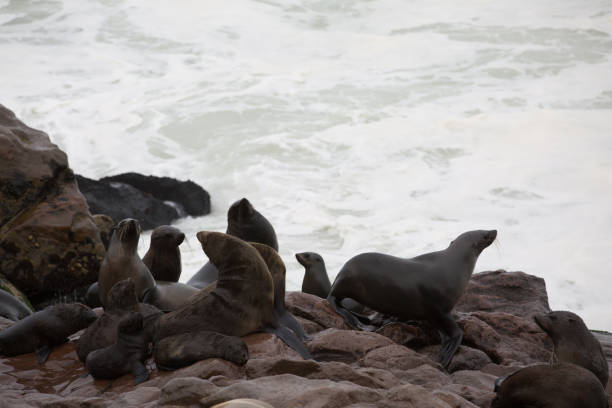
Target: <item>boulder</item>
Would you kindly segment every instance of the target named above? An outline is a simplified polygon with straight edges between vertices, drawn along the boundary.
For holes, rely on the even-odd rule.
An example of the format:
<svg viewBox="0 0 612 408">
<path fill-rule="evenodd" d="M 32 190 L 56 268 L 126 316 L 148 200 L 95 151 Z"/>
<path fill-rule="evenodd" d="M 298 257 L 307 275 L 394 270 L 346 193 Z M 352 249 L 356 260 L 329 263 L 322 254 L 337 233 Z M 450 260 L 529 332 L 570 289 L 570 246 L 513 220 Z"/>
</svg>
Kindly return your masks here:
<svg viewBox="0 0 612 408">
<path fill-rule="evenodd" d="M 377 333 L 348 330 L 333 329 L 327 329 L 314 335 L 312 341 L 308 342 L 307 346 L 314 359 L 318 361 L 338 361 L 347 363 L 351 363 L 360 359 L 374 349 L 394 344 L 391 340 Z"/>
<path fill-rule="evenodd" d="M 345 322 L 343 317 L 336 313 L 328 301 L 317 296 L 301 292 L 295 291 L 286 293 L 285 300 L 286 309 L 295 316 L 303 318 L 312 321 L 325 328 L 334 328 L 347 330 L 351 329 Z"/>
<path fill-rule="evenodd" d="M 27 296 L 31 303 L 36 306 L 47 301 L 73 295 L 75 290 L 85 291 L 88 285 L 97 279 L 97 273 L 105 252 L 98 229 L 89 212 L 86 201 L 79 191 L 65 154 L 51 142 L 45 133 L 28 127 L 16 118 L 13 112 L 0 105 L 0 206 L 0 272 Z"/>
</svg>

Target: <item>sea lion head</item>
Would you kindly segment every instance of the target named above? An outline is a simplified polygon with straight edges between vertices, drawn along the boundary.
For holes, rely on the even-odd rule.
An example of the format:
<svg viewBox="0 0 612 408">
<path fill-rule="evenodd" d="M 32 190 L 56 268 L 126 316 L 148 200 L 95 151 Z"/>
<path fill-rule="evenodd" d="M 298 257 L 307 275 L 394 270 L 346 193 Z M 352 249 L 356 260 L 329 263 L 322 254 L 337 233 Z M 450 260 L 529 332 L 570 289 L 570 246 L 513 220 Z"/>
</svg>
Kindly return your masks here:
<svg viewBox="0 0 612 408">
<path fill-rule="evenodd" d="M 299 263 L 306 268 L 315 265 L 324 265 L 324 261 L 322 257 L 318 254 L 313 252 L 306 252 L 302 253 L 299 253 L 295 255 L 296 258 Z"/>
<path fill-rule="evenodd" d="M 160 248 L 175 248 L 179 246 L 184 240 L 185 236 L 180 230 L 174 227 L 167 225 L 163 225 L 155 228 L 151 236 L 151 241 L 150 243 L 151 247 Z"/>
<path fill-rule="evenodd" d="M 554 343 L 561 339 L 572 337 L 577 334 L 588 333 L 588 329 L 582 319 L 574 313 L 567 311 L 553 311 L 548 313 L 534 316 L 534 319 L 538 326 L 552 338 Z"/>
<path fill-rule="evenodd" d="M 449 248 L 463 250 L 472 255 L 477 256 L 486 248 L 495 241 L 497 234 L 497 230 L 476 230 L 463 233 L 450 243 Z"/>
<path fill-rule="evenodd" d="M 228 219 L 228 223 L 233 222 L 239 222 L 247 219 L 253 216 L 257 212 L 247 198 L 243 198 L 235 202 L 231 205 L 228 211 L 227 217 Z"/>
<path fill-rule="evenodd" d="M 140 225 L 138 221 L 134 219 L 129 218 L 121 221 L 115 226 L 111 240 L 112 241 L 119 240 L 123 248 L 130 250 L 136 250 L 138 243 L 141 231 Z"/>
<path fill-rule="evenodd" d="M 115 310 L 127 311 L 128 310 L 138 310 L 138 301 L 135 284 L 132 278 L 128 278 L 115 283 L 112 287 L 107 296 L 108 298 L 106 310 L 110 311 Z"/>
<path fill-rule="evenodd" d="M 227 214 L 228 222 L 226 233 L 248 242 L 258 242 L 269 246 L 278 251 L 278 244 L 276 234 L 272 225 L 262 214 L 258 212 L 246 198 L 234 202 L 229 209 Z"/>
</svg>

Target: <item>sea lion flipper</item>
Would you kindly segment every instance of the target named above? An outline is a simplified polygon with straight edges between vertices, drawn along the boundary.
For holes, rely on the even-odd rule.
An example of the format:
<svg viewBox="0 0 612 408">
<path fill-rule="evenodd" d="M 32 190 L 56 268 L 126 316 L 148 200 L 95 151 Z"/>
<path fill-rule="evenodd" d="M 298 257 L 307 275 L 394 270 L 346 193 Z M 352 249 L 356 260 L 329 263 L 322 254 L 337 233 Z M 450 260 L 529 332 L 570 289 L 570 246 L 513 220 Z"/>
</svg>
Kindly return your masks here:
<svg viewBox="0 0 612 408">
<path fill-rule="evenodd" d="M 267 332 L 273 333 L 279 337 L 283 342 L 296 351 L 306 360 L 313 360 L 312 356 L 305 346 L 296 336 L 292 331 L 283 326 L 279 326 L 278 328 L 272 328 L 264 330 Z"/>
<path fill-rule="evenodd" d="M 363 323 L 350 311 L 344 308 L 335 296 L 329 295 L 327 299 L 333 308 L 335 312 L 342 316 L 347 324 L 353 328 L 365 331 L 373 331 L 376 329 L 374 327 Z"/>
<path fill-rule="evenodd" d="M 35 354 L 37 357 L 39 365 L 40 364 L 44 364 L 47 360 L 51 352 L 51 348 L 49 344 L 47 343 L 41 343 L 36 347 Z"/>
<path fill-rule="evenodd" d="M 134 377 L 134 384 L 136 385 L 148 380 L 149 378 L 149 373 L 145 365 L 140 361 L 135 361 L 132 365 L 132 373 Z"/>
<path fill-rule="evenodd" d="M 440 361 L 444 368 L 448 368 L 453 357 L 460 345 L 463 337 L 462 331 L 449 313 L 449 314 L 442 316 L 437 323 L 439 324 L 439 331 L 441 339 L 440 354 Z"/>
<path fill-rule="evenodd" d="M 312 340 L 312 337 L 306 333 L 297 320 L 292 314 L 287 311 L 279 316 L 279 322 L 281 325 L 286 327 L 293 331 L 300 340 L 304 341 L 308 341 Z"/>
</svg>

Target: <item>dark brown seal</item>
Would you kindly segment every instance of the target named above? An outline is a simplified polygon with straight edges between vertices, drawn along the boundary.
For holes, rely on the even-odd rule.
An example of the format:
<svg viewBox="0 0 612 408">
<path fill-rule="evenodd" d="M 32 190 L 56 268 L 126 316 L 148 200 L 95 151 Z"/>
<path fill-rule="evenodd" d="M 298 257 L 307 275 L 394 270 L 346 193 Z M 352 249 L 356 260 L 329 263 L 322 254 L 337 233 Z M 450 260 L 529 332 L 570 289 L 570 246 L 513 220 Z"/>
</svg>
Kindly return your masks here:
<svg viewBox="0 0 612 408">
<path fill-rule="evenodd" d="M 154 354 L 156 364 L 158 368 L 166 370 L 172 370 L 186 366 L 207 358 L 221 358 L 232 362 L 239 365 L 244 365 L 247 361 L 249 356 L 247 346 L 241 338 L 236 336 L 228 336 L 220 333 L 208 331 L 197 331 L 167 337 L 156 343 Z"/>
<path fill-rule="evenodd" d="M 27 317 L 17 322 L 12 326 L 0 332 L 0 355 L 11 356 L 34 352 L 38 358 L 39 363 L 45 363 L 53 347 L 64 343 L 68 341 L 67 337 L 80 330 L 87 327 L 97 319 L 97 315 L 88 307 L 79 303 L 59 304 L 50 306 Z"/>
<path fill-rule="evenodd" d="M 143 262 L 147 267 L 156 281 L 178 282 L 181 274 L 181 256 L 179 246 L 183 241 L 185 236 L 181 231 L 174 227 L 166 225 L 155 227 L 151 236 L 149 249 L 143 258 Z"/>
<path fill-rule="evenodd" d="M 26 317 L 32 314 L 32 311 L 27 305 L 7 291 L 0 289 L 0 316 L 4 317 L 13 321 L 17 321 Z"/>
<path fill-rule="evenodd" d="M 496 396 L 492 403 L 490 408 L 515 408 L 522 407 L 555 408 L 607 408 L 608 404 L 604 390 L 599 380 L 592 372 L 574 364 L 561 363 L 561 364 L 531 366 L 521 369 L 505 378 L 501 384 L 496 388 Z"/>
<path fill-rule="evenodd" d="M 345 319 L 350 326 L 365 329 L 372 329 L 363 324 L 352 314 L 341 306 L 339 301 L 348 297 L 379 312 L 406 320 L 426 320 L 438 330 L 441 337 L 440 360 L 444 367 L 448 366 L 462 339 L 462 332 L 451 315 L 451 311 L 466 288 L 480 253 L 494 241 L 497 235 L 496 231 L 477 230 L 464 233 L 453 240 L 447 249 L 418 256 L 414 258 L 406 259 L 378 253 L 366 253 L 355 256 L 342 267 L 332 287 L 328 299 L 332 305 Z"/>
<path fill-rule="evenodd" d="M 196 234 L 207 256 L 219 268 L 219 277 L 214 288 L 209 291 L 205 290 L 190 299 L 189 303 L 180 309 L 162 316 L 158 321 L 156 333 L 158 340 L 174 335 L 197 331 L 212 331 L 231 336 L 244 336 L 248 334 L 262 331 L 276 333 L 283 341 L 307 358 L 311 357 L 301 342 L 291 331 L 279 325 L 274 309 L 274 285 L 266 264 L 255 248 L 242 240 L 223 233 L 202 231 Z"/>
<path fill-rule="evenodd" d="M 132 278 L 134 282 L 138 299 L 141 299 L 147 289 L 155 286 L 155 282 L 149 270 L 142 261 L 137 252 L 137 248 L 141 230 L 138 221 L 131 219 L 125 219 L 120 222 L 115 229 L 111 238 L 109 246 L 99 271 L 98 284 L 99 282 L 99 293 L 101 304 L 106 307 L 108 293 L 114 284 L 120 281 L 128 278 Z"/>
<path fill-rule="evenodd" d="M 608 370 L 608 364 L 601 345 L 594 335 L 590 332 L 581 318 L 577 315 L 568 311 L 554 311 L 549 313 L 535 316 L 534 319 L 539 326 L 550 336 L 554 344 L 553 361 L 561 363 L 572 363 L 588 369 L 597 376 L 605 388 L 607 384 L 609 375 Z"/>
<path fill-rule="evenodd" d="M 113 379 L 132 372 L 134 378 L 134 383 L 138 384 L 145 381 L 149 378 L 149 374 L 144 364 L 148 354 L 148 341 L 147 336 L 143 327 L 143 316 L 137 312 L 132 312 L 125 316 L 120 322 L 117 328 L 116 335 L 116 341 L 113 345 L 93 351 L 87 356 L 86 363 L 87 370 L 95 379 Z"/>
<path fill-rule="evenodd" d="M 271 224 L 262 214 L 258 212 L 246 198 L 242 199 L 233 203 L 230 207 L 227 214 L 228 224 L 226 234 L 234 236 L 248 242 L 258 242 L 269 246 L 278 251 L 278 244 L 276 235 L 274 229 Z M 199 288 L 203 288 L 218 278 L 218 271 L 215 265 L 208 261 L 186 284 Z"/>
<path fill-rule="evenodd" d="M 319 254 L 312 252 L 297 253 L 295 256 L 298 262 L 305 268 L 305 272 L 302 284 L 302 292 L 311 294 L 326 299 L 331 289 L 331 283 L 328 276 L 323 258 Z"/>
<path fill-rule="evenodd" d="M 145 327 L 150 340 L 152 340 L 154 333 L 154 323 L 163 313 L 155 307 L 147 304 L 139 303 L 135 291 L 135 285 L 132 279 L 129 278 L 118 282 L 112 287 L 108 295 L 108 304 L 103 313 L 94 323 L 90 325 L 80 337 L 77 346 L 77 354 L 80 360 L 85 362 L 87 357 L 92 351 L 104 348 L 113 345 L 116 340 L 117 329 L 121 320 L 126 316 L 135 312 L 140 312 L 143 316 L 145 320 Z"/>
</svg>

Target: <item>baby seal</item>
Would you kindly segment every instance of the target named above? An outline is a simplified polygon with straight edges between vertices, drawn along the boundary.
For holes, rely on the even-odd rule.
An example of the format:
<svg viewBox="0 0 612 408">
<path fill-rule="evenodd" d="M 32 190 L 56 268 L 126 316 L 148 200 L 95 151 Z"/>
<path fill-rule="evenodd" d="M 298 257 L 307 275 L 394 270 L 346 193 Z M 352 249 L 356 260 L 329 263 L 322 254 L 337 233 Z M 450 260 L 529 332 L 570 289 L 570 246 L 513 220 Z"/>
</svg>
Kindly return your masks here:
<svg viewBox="0 0 612 408">
<path fill-rule="evenodd" d="M 154 354 L 156 364 L 158 368 L 166 370 L 172 370 L 180 368 L 208 358 L 221 358 L 239 365 L 244 365 L 247 361 L 249 357 L 247 346 L 240 337 L 232 336 L 227 336 L 220 333 L 208 331 L 197 331 L 170 336 L 163 339 L 156 344 Z"/>
<path fill-rule="evenodd" d="M 119 281 L 129 278 L 133 279 L 136 289 L 136 293 L 139 300 L 141 299 L 145 291 L 155 285 L 155 281 L 149 270 L 137 254 L 137 248 L 141 230 L 138 221 L 131 219 L 125 219 L 119 223 L 112 235 L 108 249 L 101 265 L 98 278 L 100 302 L 105 308 L 108 302 L 107 296 L 113 285 Z"/>
<path fill-rule="evenodd" d="M 440 360 L 444 367 L 448 366 L 462 339 L 462 331 L 451 316 L 451 311 L 463 293 L 473 272 L 478 256 L 496 239 L 497 231 L 476 230 L 463 233 L 452 242 L 447 249 L 422 255 L 409 259 L 405 259 L 379 253 L 366 253 L 355 256 L 342 267 L 331 289 L 328 299 L 336 311 L 343 316 L 349 325 L 357 328 L 368 329 L 352 314 L 341 306 L 339 301 L 348 297 L 379 312 L 406 320 L 426 320 L 438 330 L 441 337 Z"/>
<path fill-rule="evenodd" d="M 326 299 L 331 289 L 331 283 L 328 276 L 323 258 L 319 254 L 312 252 L 297 253 L 295 256 L 297 260 L 305 269 L 305 273 L 302 284 L 302 292 L 311 294 Z"/>
<path fill-rule="evenodd" d="M 147 357 L 148 345 L 148 340 L 143 328 L 143 318 L 141 314 L 137 312 L 133 312 L 124 317 L 120 322 L 118 326 L 116 336 L 117 340 L 113 345 L 93 351 L 87 356 L 86 363 L 86 367 L 89 373 L 96 379 L 113 379 L 131 372 L 134 377 L 134 383 L 138 384 L 145 381 L 149 378 L 149 374 L 144 364 Z"/>
<path fill-rule="evenodd" d="M 68 341 L 67 337 L 80 330 L 87 327 L 97 319 L 97 315 L 88 307 L 79 303 L 59 304 L 49 306 L 17 322 L 12 326 L 0 332 L 0 354 L 7 356 L 14 356 L 31 352 L 35 352 L 40 364 L 46 361 L 53 347 L 64 343 Z"/>
<path fill-rule="evenodd" d="M 581 318 L 577 315 L 568 311 L 554 311 L 549 313 L 535 316 L 534 320 L 552 339 L 554 346 L 554 359 L 557 362 L 572 363 L 581 366 L 594 373 L 605 388 L 608 381 L 608 364 L 601 345 L 594 335 L 590 332 Z"/>
<path fill-rule="evenodd" d="M 490 408 L 508 408 L 527 407 L 550 408 L 607 408 L 608 404 L 604 390 L 599 380 L 592 372 L 574 364 L 561 363 L 550 365 L 534 365 L 519 370 L 505 378 L 501 384 L 496 388 L 496 396 L 492 403 Z"/>
<path fill-rule="evenodd" d="M 156 281 L 178 282 L 181 274 L 181 256 L 179 246 L 183 241 L 185 236 L 181 231 L 174 227 L 166 225 L 155 227 L 151 236 L 149 249 L 142 260 L 149 270 Z"/>
<path fill-rule="evenodd" d="M 226 234 L 234 236 L 248 242 L 258 242 L 269 246 L 278 251 L 278 244 L 276 235 L 274 229 L 271 224 L 263 215 L 258 212 L 246 198 L 242 199 L 233 203 L 230 207 L 227 214 L 228 224 Z M 201 289 L 217 279 L 218 275 L 218 271 L 215 265 L 208 261 L 187 283 L 188 284 Z"/>
</svg>

